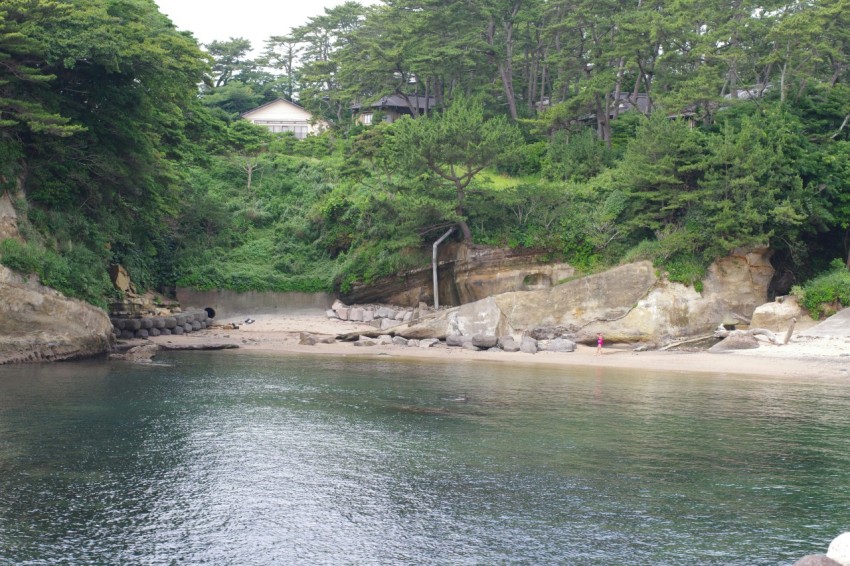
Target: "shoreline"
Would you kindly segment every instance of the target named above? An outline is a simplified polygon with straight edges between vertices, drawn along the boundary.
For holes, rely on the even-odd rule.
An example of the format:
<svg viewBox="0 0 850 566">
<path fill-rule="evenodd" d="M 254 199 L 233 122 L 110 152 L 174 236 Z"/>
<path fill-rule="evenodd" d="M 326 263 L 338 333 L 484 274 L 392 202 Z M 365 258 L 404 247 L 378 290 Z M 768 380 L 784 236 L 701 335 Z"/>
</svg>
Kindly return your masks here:
<svg viewBox="0 0 850 566">
<path fill-rule="evenodd" d="M 253 324 L 242 324 L 237 328 L 213 327 L 184 335 L 159 336 L 148 340 L 156 344 L 173 346 L 230 343 L 238 345 L 238 349 L 229 350 L 230 355 L 239 355 L 239 351 L 287 355 L 309 355 L 343 357 L 409 359 L 448 362 L 483 362 L 525 366 L 611 368 L 644 371 L 656 370 L 683 374 L 704 373 L 772 378 L 814 380 L 850 380 L 850 338 L 793 339 L 788 345 L 780 346 L 764 343 L 758 349 L 719 353 L 650 350 L 637 352 L 626 345 L 607 346 L 600 356 L 595 355 L 595 346 L 577 345 L 576 351 L 571 353 L 541 352 L 534 354 L 480 351 L 472 351 L 444 345 L 426 348 L 385 345 L 358 347 L 349 342 L 320 343 L 312 346 L 299 344 L 300 332 L 306 332 L 321 337 L 376 330 L 372 326 L 332 320 L 320 315 L 257 315 Z"/>
</svg>

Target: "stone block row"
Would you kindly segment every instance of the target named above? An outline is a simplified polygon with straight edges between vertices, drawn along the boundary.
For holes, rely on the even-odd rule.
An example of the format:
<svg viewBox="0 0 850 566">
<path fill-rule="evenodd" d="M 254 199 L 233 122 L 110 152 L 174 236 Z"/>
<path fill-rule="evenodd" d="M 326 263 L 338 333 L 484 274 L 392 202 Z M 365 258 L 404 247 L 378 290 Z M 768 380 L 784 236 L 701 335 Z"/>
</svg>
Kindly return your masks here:
<svg viewBox="0 0 850 566">
<path fill-rule="evenodd" d="M 380 330 L 386 330 L 399 325 L 419 318 L 420 314 L 427 311 L 428 307 L 423 302 L 416 308 L 408 308 L 383 305 L 346 305 L 338 300 L 325 312 L 328 318 L 345 321 L 369 324 Z"/>
<path fill-rule="evenodd" d="M 538 340 L 528 335 L 523 335 L 518 342 L 512 335 L 497 336 L 482 334 L 469 335 L 451 334 L 446 337 L 446 346 L 457 347 L 475 351 L 485 350 L 511 352 L 536 353 L 540 351 L 565 352 L 573 352 L 576 348 L 576 342 L 560 337 Z"/>
<path fill-rule="evenodd" d="M 399 336 L 383 335 L 373 338 L 363 336 L 354 342 L 354 346 L 366 347 L 371 346 L 392 345 L 425 348 L 440 346 L 456 347 L 476 351 L 486 350 L 491 351 L 518 352 L 534 354 L 540 351 L 563 352 L 573 352 L 576 348 L 576 343 L 570 340 L 559 337 L 549 340 L 537 340 L 527 335 L 522 336 L 519 341 L 509 335 L 498 337 L 478 334 L 472 336 L 455 334 L 447 335 L 445 342 L 435 338 L 423 339 L 407 339 Z"/>
</svg>

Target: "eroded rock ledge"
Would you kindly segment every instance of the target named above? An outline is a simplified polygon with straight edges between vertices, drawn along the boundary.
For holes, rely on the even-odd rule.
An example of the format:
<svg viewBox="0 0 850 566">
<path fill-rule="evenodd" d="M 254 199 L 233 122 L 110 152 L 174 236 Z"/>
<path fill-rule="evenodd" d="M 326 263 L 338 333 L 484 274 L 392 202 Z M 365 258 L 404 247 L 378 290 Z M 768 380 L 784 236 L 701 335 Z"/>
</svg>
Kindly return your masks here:
<svg viewBox="0 0 850 566">
<path fill-rule="evenodd" d="M 105 311 L 78 300 L 68 298 L 53 289 L 43 286 L 34 278 L 25 278 L 5 267 L 0 265 L 0 364 L 45 361 L 56 361 L 100 355 L 109 351 L 113 340 L 112 324 Z"/>
<path fill-rule="evenodd" d="M 700 293 L 692 287 L 670 282 L 649 262 L 637 262 L 540 290 L 504 293 L 458 307 L 442 310 L 426 317 L 393 327 L 392 334 L 412 339 L 431 338 L 445 339 L 449 335 L 473 336 L 477 334 L 519 337 L 541 327 L 559 328 L 564 336 L 581 343 L 593 343 L 597 332 L 602 332 L 607 342 L 666 344 L 677 338 L 710 334 L 719 324 L 734 325 L 748 322 L 755 308 L 767 301 L 767 289 L 773 270 L 768 260 L 769 249 L 739 252 L 717 261 L 710 268 Z"/>
</svg>

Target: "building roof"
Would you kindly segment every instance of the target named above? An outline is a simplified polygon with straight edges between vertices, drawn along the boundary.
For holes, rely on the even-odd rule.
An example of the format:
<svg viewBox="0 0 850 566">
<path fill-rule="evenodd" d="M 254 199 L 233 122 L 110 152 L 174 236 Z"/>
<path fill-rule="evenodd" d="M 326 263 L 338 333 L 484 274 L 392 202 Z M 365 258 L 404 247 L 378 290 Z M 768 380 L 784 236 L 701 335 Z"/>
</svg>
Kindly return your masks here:
<svg viewBox="0 0 850 566">
<path fill-rule="evenodd" d="M 364 106 L 368 108 L 400 108 L 409 109 L 408 103 L 404 96 L 397 94 L 385 96 L 370 104 L 363 104 L 357 101 L 351 105 L 350 109 L 355 110 L 362 109 Z M 408 97 L 413 106 L 420 109 L 433 108 L 437 102 L 434 96 L 410 95 Z"/>
<path fill-rule="evenodd" d="M 284 103 L 288 105 L 292 106 L 310 115 L 310 112 L 301 106 L 293 102 L 283 98 L 277 98 L 277 99 L 262 105 L 249 110 L 240 114 L 240 117 L 245 117 L 260 110 L 265 109 L 271 106 L 275 105 L 279 103 Z"/>
</svg>

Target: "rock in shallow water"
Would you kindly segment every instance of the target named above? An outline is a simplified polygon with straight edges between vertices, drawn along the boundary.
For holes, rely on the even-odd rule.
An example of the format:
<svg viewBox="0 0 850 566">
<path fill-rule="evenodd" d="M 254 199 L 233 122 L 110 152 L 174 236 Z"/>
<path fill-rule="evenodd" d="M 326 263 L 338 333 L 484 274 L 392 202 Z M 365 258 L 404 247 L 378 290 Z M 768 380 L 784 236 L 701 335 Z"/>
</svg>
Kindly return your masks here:
<svg viewBox="0 0 850 566">
<path fill-rule="evenodd" d="M 827 553 L 827 557 L 837 562 L 843 566 L 850 566 L 850 532 L 845 532 L 834 539 L 829 545 Z"/>
</svg>

